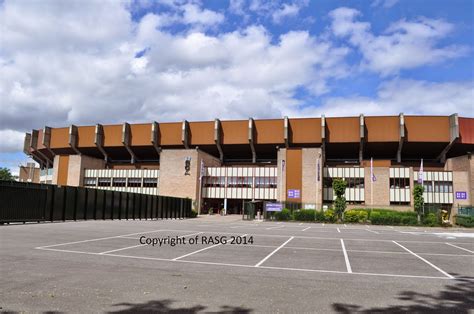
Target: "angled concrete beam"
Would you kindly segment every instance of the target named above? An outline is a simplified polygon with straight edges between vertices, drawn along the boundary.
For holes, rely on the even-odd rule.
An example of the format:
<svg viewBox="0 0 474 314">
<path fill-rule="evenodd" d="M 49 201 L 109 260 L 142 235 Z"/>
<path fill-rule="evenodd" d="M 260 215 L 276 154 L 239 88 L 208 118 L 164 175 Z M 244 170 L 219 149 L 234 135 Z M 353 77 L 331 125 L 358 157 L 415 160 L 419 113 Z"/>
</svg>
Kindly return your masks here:
<svg viewBox="0 0 474 314">
<path fill-rule="evenodd" d="M 158 122 L 154 121 L 152 124 L 151 135 L 151 142 L 157 153 L 159 158 L 161 152 L 161 146 L 160 148 L 159 143 L 160 135 L 159 126 Z"/>
<path fill-rule="evenodd" d="M 214 140 L 218 149 L 220 158 L 219 158 L 221 163 L 223 163 L 224 159 L 224 155 L 222 147 L 222 128 L 220 120 L 216 118 L 215 120 L 214 127 Z"/>
<path fill-rule="evenodd" d="M 23 148 L 23 152 L 27 155 L 31 155 L 30 150 L 31 137 L 31 133 L 26 133 L 25 135 Z"/>
<path fill-rule="evenodd" d="M 326 143 L 327 139 L 326 134 L 326 123 L 325 116 L 323 115 L 321 115 L 321 142 L 322 140 L 321 147 L 321 162 L 322 164 L 321 166 L 322 168 L 325 163 L 326 151 Z"/>
<path fill-rule="evenodd" d="M 39 150 L 38 149 L 38 143 L 39 131 L 37 130 L 32 130 L 31 137 L 30 147 L 32 151 L 32 155 L 39 159 L 43 161 L 43 165 L 44 163 L 48 169 L 50 165 L 53 165 L 53 161 Z"/>
<path fill-rule="evenodd" d="M 248 138 L 252 153 L 252 162 L 255 163 L 256 163 L 257 158 L 256 153 L 254 142 L 254 122 L 253 118 L 249 118 L 248 127 Z"/>
<path fill-rule="evenodd" d="M 137 159 L 130 145 L 131 145 L 131 129 L 129 123 L 125 122 L 122 127 L 122 142 L 125 147 L 129 153 L 131 157 L 131 163 L 133 164 L 135 163 Z"/>
<path fill-rule="evenodd" d="M 50 146 L 51 140 L 51 127 L 45 126 L 43 130 L 43 139 L 42 143 L 46 148 L 52 155 L 53 156 L 55 156 L 55 153 L 51 150 Z"/>
<path fill-rule="evenodd" d="M 182 142 L 185 148 L 188 149 L 189 149 L 189 124 L 187 120 L 184 120 L 182 123 Z"/>
<path fill-rule="evenodd" d="M 289 146 L 289 120 L 287 116 L 285 116 L 284 119 L 284 137 L 285 147 L 288 148 Z"/>
<path fill-rule="evenodd" d="M 69 146 L 74 150 L 76 154 L 81 155 L 81 153 L 78 149 L 77 147 L 78 137 L 78 130 L 77 126 L 73 125 L 72 124 L 69 128 Z"/>
<path fill-rule="evenodd" d="M 97 124 L 95 128 L 95 138 L 94 142 L 96 146 L 103 155 L 104 157 L 105 162 L 107 163 L 108 159 L 108 156 L 103 146 L 104 144 L 104 134 L 103 127 L 101 124 Z"/>
<path fill-rule="evenodd" d="M 405 114 L 401 113 L 399 115 L 399 143 L 397 151 L 397 155 L 396 157 L 398 162 L 400 163 L 402 160 L 402 152 L 403 146 L 405 139 L 406 135 L 405 134 L 405 130 L 404 115 Z"/>
<path fill-rule="evenodd" d="M 363 157 L 363 155 L 365 138 L 365 124 L 364 115 L 362 114 L 360 114 L 359 119 L 359 134 L 360 138 L 359 155 L 359 163 L 361 163 L 362 165 L 364 155 Z"/>
<path fill-rule="evenodd" d="M 449 116 L 450 132 L 450 141 L 449 143 L 443 150 L 437 158 L 437 160 L 443 163 L 445 163 L 447 154 L 453 145 L 458 141 L 459 137 L 459 126 L 458 115 L 457 113 Z"/>
</svg>

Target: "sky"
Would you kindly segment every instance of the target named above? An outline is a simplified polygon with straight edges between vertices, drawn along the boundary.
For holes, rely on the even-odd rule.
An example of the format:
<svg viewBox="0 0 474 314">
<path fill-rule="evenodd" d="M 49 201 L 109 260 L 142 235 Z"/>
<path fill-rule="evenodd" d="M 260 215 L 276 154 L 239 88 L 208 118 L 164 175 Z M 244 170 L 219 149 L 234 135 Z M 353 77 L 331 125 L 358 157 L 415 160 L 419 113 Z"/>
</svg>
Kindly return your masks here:
<svg viewBox="0 0 474 314">
<path fill-rule="evenodd" d="M 25 132 L 45 127 L 123 123 L 211 120 L 215 118 L 232 119 L 326 116 L 419 114 L 426 115 L 446 115 L 457 113 L 462 116 L 473 117 L 474 81 L 474 0 L 370 0 L 358 1 L 318 0 L 269 1 L 257 0 L 127 0 L 41 0 L 0 0 L 0 167 L 7 167 L 18 174 L 18 165 L 28 160 L 21 151 Z"/>
</svg>

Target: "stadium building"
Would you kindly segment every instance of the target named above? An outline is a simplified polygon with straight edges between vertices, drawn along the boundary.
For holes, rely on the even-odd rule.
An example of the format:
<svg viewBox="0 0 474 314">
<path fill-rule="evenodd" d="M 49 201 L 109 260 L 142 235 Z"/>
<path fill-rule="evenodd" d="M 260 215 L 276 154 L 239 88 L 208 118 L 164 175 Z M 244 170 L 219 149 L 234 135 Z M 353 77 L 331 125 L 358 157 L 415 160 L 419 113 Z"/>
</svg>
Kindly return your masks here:
<svg viewBox="0 0 474 314">
<path fill-rule="evenodd" d="M 251 118 L 247 120 L 161 123 L 79 126 L 72 125 L 60 128 L 45 127 L 26 134 L 23 151 L 41 165 L 39 180 L 53 184 L 191 198 L 197 211 L 205 213 L 224 209 L 228 214 L 241 212 L 245 201 L 278 201 L 290 203 L 301 208 L 319 208 L 333 201 L 332 181 L 335 177 L 347 180 L 346 198 L 350 207 L 371 207 L 409 210 L 413 208 L 412 192 L 415 184 L 422 176 L 425 189 L 424 198 L 427 206 L 450 209 L 455 213 L 459 206 L 472 206 L 474 191 L 474 162 L 471 157 L 474 146 L 474 118 L 452 116 L 373 116 L 301 118 L 259 120 Z M 22 179 L 35 177 L 25 171 Z M 263 202 L 256 202 L 257 206 L 263 206 Z"/>
</svg>

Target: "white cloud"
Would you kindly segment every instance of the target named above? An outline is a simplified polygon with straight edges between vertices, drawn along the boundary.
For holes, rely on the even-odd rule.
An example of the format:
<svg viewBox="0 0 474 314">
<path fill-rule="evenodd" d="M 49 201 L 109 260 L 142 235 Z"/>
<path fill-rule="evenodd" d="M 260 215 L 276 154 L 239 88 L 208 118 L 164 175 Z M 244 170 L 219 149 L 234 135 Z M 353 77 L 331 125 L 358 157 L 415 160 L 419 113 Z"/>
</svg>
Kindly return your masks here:
<svg viewBox="0 0 474 314">
<path fill-rule="evenodd" d="M 304 31 L 289 32 L 275 39 L 261 26 L 251 26 L 241 30 L 213 35 L 194 29 L 172 34 L 162 27 L 178 22 L 174 14 L 147 14 L 137 23 L 132 22 L 125 5 L 111 4 L 110 11 L 92 6 L 71 11 L 68 5 L 58 6 L 45 17 L 39 4 L 47 2 L 35 2 L 35 9 L 25 8 L 28 21 L 17 19 L 17 13 L 22 10 L 21 2 L 6 1 L 0 10 L 0 20 L 5 21 L 1 27 L 5 37 L 2 44 L 9 49 L 1 52 L 0 96 L 4 113 L 0 117 L 1 128 L 22 131 L 45 126 L 62 126 L 72 124 L 116 123 L 126 121 L 178 121 L 184 119 L 198 120 L 216 118 L 279 117 L 288 108 L 298 106 L 298 101 L 293 98 L 295 90 L 303 86 L 312 94 L 317 95 L 328 92 L 328 80 L 347 75 L 344 59 L 348 49 L 334 47 L 330 42 L 321 40 Z M 218 23 L 220 18 L 194 6 L 186 20 L 190 23 Z M 94 19 L 111 23 L 98 31 L 92 25 Z M 38 24 L 34 30 L 23 25 L 42 19 L 49 20 Z M 75 35 L 66 39 L 69 26 L 75 30 Z M 113 28 L 117 21 L 126 26 L 119 31 Z M 57 40 L 50 34 L 55 28 L 60 35 Z M 61 17 L 67 12 L 71 25 Z M 135 57 L 138 52 L 142 52 L 139 58 Z M 89 34 L 91 38 L 84 42 Z"/>
<path fill-rule="evenodd" d="M 374 35 L 371 31 L 369 23 L 356 20 L 361 14 L 358 10 L 342 7 L 328 13 L 332 19 L 332 31 L 336 36 L 348 38 L 350 43 L 359 49 L 363 56 L 363 67 L 384 75 L 396 74 L 401 70 L 415 68 L 420 66 L 434 64 L 465 55 L 468 50 L 465 46 L 448 45 L 440 47 L 439 40 L 447 36 L 454 29 L 453 25 L 440 19 L 430 19 L 421 17 L 413 21 L 400 20 L 394 23 L 381 35 Z"/>
<path fill-rule="evenodd" d="M 301 8 L 300 7 L 300 6 L 294 3 L 292 4 L 288 4 L 284 3 L 279 9 L 274 12 L 273 11 L 272 18 L 274 23 L 280 23 L 284 18 L 288 17 L 292 17 L 297 16 Z"/>
<path fill-rule="evenodd" d="M 361 97 L 356 95 L 351 97 L 329 97 L 319 108 L 311 107 L 304 108 L 298 115 L 316 115 L 325 114 L 329 116 L 343 116 L 357 115 L 361 113 L 368 115 L 396 115 L 400 113 L 413 114 L 449 115 L 455 113 L 465 116 L 472 117 L 473 113 L 472 104 L 472 99 L 474 99 L 474 81 L 451 83 L 435 83 L 422 81 L 395 79 L 381 84 L 378 89 L 377 96 L 372 98 L 368 97 Z"/>
<path fill-rule="evenodd" d="M 5 130 L 0 130 L 0 138 L 2 139 L 0 142 L 0 152 L 5 153 L 21 151 L 23 148 L 25 133 L 9 129 L 3 129 Z"/>
<path fill-rule="evenodd" d="M 182 6 L 183 12 L 184 10 L 183 17 L 183 22 L 187 24 L 198 24 L 206 26 L 211 26 L 219 24 L 224 21 L 224 15 L 220 13 L 211 10 L 205 9 L 201 9 L 198 5 L 189 3 Z"/>
</svg>

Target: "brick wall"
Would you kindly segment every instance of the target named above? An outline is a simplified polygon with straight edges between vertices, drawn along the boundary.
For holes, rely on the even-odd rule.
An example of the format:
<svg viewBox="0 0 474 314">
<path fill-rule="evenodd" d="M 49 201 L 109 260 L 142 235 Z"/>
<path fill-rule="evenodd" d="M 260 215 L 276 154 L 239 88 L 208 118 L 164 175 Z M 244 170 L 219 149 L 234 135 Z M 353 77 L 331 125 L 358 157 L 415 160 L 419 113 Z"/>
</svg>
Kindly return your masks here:
<svg viewBox="0 0 474 314">
<path fill-rule="evenodd" d="M 378 207 L 378 208 L 390 206 L 390 199 L 389 180 L 390 176 L 389 169 L 391 168 L 383 167 L 374 167 L 373 169 L 376 179 L 376 181 L 371 184 L 370 171 L 370 167 L 366 167 L 364 170 L 365 192 L 365 202 L 366 206 L 371 207 Z M 373 184 L 373 205 L 371 202 L 371 187 Z"/>
<path fill-rule="evenodd" d="M 68 172 L 67 185 L 70 186 L 83 186 L 84 173 L 84 169 L 105 169 L 105 162 L 103 159 L 99 159 L 83 155 L 70 155 L 68 168 Z"/>
<path fill-rule="evenodd" d="M 320 208 L 322 200 L 322 165 L 320 165 L 320 181 L 317 181 L 317 161 L 320 156 L 321 152 L 321 148 L 303 148 L 302 153 L 302 203 L 307 203 L 316 205 L 316 208 Z"/>
</svg>

